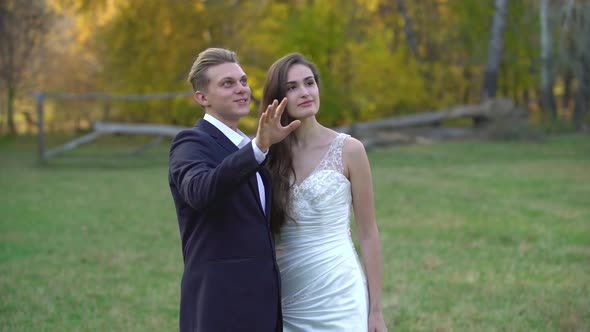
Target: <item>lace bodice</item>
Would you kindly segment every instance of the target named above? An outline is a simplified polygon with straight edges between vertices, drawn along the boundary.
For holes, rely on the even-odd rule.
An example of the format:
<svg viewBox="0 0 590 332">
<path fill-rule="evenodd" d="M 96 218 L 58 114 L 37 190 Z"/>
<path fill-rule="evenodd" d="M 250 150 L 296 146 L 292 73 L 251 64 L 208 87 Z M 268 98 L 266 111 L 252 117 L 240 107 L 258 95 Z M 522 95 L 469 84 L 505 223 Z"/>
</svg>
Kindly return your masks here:
<svg viewBox="0 0 590 332">
<path fill-rule="evenodd" d="M 298 212 L 313 207 L 314 203 L 322 202 L 327 203 L 326 199 L 335 194 L 342 191 L 346 192 L 350 192 L 349 188 L 350 184 L 348 180 L 344 175 L 342 152 L 345 139 L 350 135 L 340 133 L 333 141 L 321 161 L 308 177 L 303 180 L 300 184 L 295 184 L 291 190 L 291 216 L 298 220 Z M 350 204 L 350 193 L 349 193 L 341 203 Z M 345 186 L 340 190 L 336 190 L 341 186 Z"/>
</svg>

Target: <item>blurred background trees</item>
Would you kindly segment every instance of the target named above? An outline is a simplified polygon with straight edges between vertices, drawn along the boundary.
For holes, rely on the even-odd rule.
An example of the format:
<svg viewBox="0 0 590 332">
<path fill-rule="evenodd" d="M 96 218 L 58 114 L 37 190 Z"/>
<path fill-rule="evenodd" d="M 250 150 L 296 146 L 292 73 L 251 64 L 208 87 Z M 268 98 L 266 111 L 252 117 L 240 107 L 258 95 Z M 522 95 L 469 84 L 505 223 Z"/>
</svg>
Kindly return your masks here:
<svg viewBox="0 0 590 332">
<path fill-rule="evenodd" d="M 190 90 L 186 77 L 193 60 L 200 51 L 212 45 L 235 49 L 250 80 L 254 99 L 260 98 L 265 74 L 271 63 L 288 52 L 301 52 L 318 65 L 322 81 L 322 107 L 318 119 L 329 126 L 343 125 L 351 122 L 432 110 L 458 104 L 480 103 L 481 99 L 496 96 L 508 97 L 531 111 L 531 120 L 540 123 L 562 122 L 578 129 L 587 128 L 590 90 L 590 4 L 581 0 L 494 0 L 469 1 L 449 0 L 332 0 L 172 1 L 130 0 L 2 0 L 0 7 L 0 74 L 1 84 L 0 131 L 14 133 L 28 122 L 35 121 L 30 91 L 70 92 L 147 93 Z M 80 128 L 94 120 L 110 119 L 133 122 L 155 122 L 190 126 L 201 113 L 189 97 L 180 98 L 141 102 L 53 102 L 53 115 L 49 120 L 57 129 Z M 242 125 L 246 131 L 255 128 L 256 111 Z"/>
<path fill-rule="evenodd" d="M 17 98 L 21 97 L 20 92 L 28 87 L 35 81 L 35 72 L 42 70 L 35 58 L 41 52 L 40 48 L 43 44 L 51 22 L 52 16 L 47 4 L 41 1 L 29 0 L 1 0 L 0 5 L 0 84 L 4 101 L 1 109 L 6 109 L 0 120 L 0 131 L 6 122 L 7 130 L 12 134 L 16 134 L 16 127 L 14 117 Z"/>
</svg>

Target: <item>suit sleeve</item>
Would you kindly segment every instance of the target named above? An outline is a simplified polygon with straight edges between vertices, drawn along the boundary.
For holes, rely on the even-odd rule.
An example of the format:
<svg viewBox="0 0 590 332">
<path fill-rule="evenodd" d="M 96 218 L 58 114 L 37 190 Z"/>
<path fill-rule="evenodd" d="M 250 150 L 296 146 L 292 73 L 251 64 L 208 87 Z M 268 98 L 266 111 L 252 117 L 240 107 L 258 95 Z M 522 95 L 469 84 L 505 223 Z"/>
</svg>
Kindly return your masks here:
<svg viewBox="0 0 590 332">
<path fill-rule="evenodd" d="M 184 131 L 178 134 L 172 143 L 170 153 L 170 181 L 178 190 L 185 202 L 195 209 L 203 209 L 217 203 L 243 183 L 259 169 L 260 165 L 255 159 L 251 143 L 245 146 L 239 150 L 229 155 L 220 162 L 216 161 L 215 150 L 220 148 L 217 142 L 208 135 L 194 131 Z"/>
</svg>

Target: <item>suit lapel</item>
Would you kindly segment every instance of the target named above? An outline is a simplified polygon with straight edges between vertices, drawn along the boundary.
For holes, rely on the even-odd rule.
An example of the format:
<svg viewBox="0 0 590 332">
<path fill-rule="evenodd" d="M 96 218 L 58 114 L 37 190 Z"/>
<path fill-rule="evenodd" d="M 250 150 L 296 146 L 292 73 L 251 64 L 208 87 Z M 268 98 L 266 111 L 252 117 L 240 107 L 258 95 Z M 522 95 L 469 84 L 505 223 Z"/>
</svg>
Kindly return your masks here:
<svg viewBox="0 0 590 332">
<path fill-rule="evenodd" d="M 218 129 L 213 125 L 204 119 L 200 119 L 196 124 L 196 128 L 201 130 L 207 133 L 211 136 L 216 139 L 220 146 L 224 148 L 228 153 L 232 153 L 238 151 L 238 147 Z"/>
</svg>

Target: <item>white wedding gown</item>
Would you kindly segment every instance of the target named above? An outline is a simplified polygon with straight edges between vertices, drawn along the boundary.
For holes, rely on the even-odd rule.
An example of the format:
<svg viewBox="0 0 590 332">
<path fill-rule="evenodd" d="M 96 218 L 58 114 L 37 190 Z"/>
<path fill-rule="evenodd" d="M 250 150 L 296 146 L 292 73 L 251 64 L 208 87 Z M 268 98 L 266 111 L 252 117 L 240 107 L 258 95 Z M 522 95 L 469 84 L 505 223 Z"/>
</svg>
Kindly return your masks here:
<svg viewBox="0 0 590 332">
<path fill-rule="evenodd" d="M 292 188 L 290 214 L 296 222 L 288 221 L 281 230 L 280 243 L 277 247 L 277 258 L 282 281 L 282 299 L 284 331 L 355 331 L 367 331 L 368 313 L 368 298 L 366 280 L 350 235 L 351 198 L 351 184 L 343 174 L 342 151 L 343 144 L 348 135 L 340 133 L 331 144 L 328 151 L 316 169 L 302 182 Z"/>
</svg>

